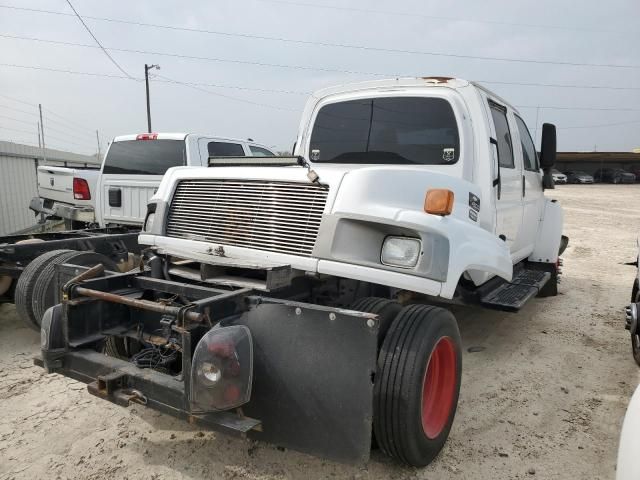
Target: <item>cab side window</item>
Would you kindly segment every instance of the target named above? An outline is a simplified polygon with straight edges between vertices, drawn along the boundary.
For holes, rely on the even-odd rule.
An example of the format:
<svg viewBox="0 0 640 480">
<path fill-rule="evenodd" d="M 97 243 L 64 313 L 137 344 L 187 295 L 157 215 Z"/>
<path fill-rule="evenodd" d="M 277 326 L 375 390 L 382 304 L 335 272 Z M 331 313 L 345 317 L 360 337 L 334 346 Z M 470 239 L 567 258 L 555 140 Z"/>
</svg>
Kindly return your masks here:
<svg viewBox="0 0 640 480">
<path fill-rule="evenodd" d="M 509 168 L 515 168 L 514 157 L 512 145 L 512 141 L 505 108 L 490 101 L 490 109 L 495 128 L 499 163 L 500 167 Z"/>
<path fill-rule="evenodd" d="M 216 156 L 220 157 L 229 156 L 245 156 L 245 153 L 243 149 L 242 145 L 236 143 L 220 142 L 208 142 L 208 152 L 209 156 Z"/>
<path fill-rule="evenodd" d="M 275 156 L 274 153 L 264 148 L 256 146 L 250 145 L 249 147 L 252 155 L 255 156 L 264 157 L 268 157 Z"/>
<path fill-rule="evenodd" d="M 539 170 L 537 154 L 534 143 L 531 137 L 527 127 L 523 120 L 519 116 L 515 116 L 521 143 L 523 155 L 523 164 L 525 169 L 531 171 L 537 171 Z"/>
</svg>

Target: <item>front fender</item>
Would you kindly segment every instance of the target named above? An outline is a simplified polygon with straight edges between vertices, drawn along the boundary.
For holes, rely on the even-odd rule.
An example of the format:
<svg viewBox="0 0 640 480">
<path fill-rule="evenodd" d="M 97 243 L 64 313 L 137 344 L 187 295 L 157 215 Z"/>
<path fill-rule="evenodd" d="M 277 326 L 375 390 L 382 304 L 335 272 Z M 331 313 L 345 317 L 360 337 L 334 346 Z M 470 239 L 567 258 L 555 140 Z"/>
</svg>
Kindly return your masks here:
<svg viewBox="0 0 640 480">
<path fill-rule="evenodd" d="M 488 279 L 490 275 L 497 275 L 508 281 L 512 280 L 513 268 L 510 252 L 506 243 L 491 233 L 473 224 L 454 218 L 436 218 L 427 214 L 429 218 L 427 222 L 433 230 L 437 230 L 449 240 L 449 257 L 446 280 L 442 285 L 440 296 L 449 299 L 453 297 L 460 278 L 466 272 L 486 274 L 484 280 Z M 410 215 L 400 215 L 405 218 Z M 411 216 L 416 215 L 412 211 Z"/>
</svg>

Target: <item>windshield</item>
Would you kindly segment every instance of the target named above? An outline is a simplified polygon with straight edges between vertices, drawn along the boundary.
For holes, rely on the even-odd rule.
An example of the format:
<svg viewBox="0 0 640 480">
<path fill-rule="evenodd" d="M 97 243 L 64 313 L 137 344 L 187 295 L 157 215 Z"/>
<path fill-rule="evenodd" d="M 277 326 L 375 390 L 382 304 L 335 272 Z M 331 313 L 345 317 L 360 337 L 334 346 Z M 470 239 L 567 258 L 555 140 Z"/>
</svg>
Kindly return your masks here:
<svg viewBox="0 0 640 480">
<path fill-rule="evenodd" d="M 316 118 L 311 137 L 309 157 L 312 162 L 323 162 L 357 164 L 426 164 L 430 165 L 455 163 L 459 157 L 459 135 L 455 115 L 449 102 L 439 98 L 411 97 L 391 97 L 389 98 L 361 99 L 330 104 L 321 108 Z"/>
<path fill-rule="evenodd" d="M 106 157 L 103 172 L 105 174 L 152 175 L 164 175 L 167 169 L 176 166 L 186 165 L 185 141 L 181 140 L 131 140 L 127 141 L 114 142 L 111 146 Z"/>
</svg>

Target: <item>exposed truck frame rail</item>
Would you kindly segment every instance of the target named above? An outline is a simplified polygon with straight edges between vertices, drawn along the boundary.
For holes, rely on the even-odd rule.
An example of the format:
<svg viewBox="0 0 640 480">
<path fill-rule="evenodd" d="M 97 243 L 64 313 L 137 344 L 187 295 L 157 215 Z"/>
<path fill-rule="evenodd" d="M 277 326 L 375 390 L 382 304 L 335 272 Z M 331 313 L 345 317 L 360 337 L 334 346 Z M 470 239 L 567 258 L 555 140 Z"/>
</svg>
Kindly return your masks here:
<svg viewBox="0 0 640 480">
<path fill-rule="evenodd" d="M 293 300 L 293 292 L 279 293 L 290 298 L 276 298 L 246 287 L 233 290 L 183 283 L 152 277 L 149 270 L 115 274 L 80 282 L 72 277 L 85 270 L 75 266 L 58 266 L 58 282 L 62 287 L 62 303 L 50 309 L 43 319 L 43 356 L 35 359 L 36 364 L 86 383 L 91 394 L 123 406 L 138 402 L 176 417 L 217 429 L 242 434 L 306 452 L 343 461 L 362 462 L 369 458 L 373 412 L 373 376 L 376 369 L 379 318 L 374 314 L 310 304 Z M 191 379 L 193 350 L 213 323 L 223 327 L 243 325 L 250 328 L 254 347 L 254 375 L 250 401 L 234 411 L 202 412 L 193 403 Z M 177 349 L 181 358 L 180 374 L 171 375 L 134 366 L 131 362 L 106 356 L 99 352 L 102 341 L 113 334 L 144 340 L 149 344 Z M 193 299 L 181 308 L 168 306 L 166 298 L 174 296 Z M 149 301 L 154 296 L 164 295 L 165 300 Z M 336 402 L 344 406 L 338 410 L 334 408 Z"/>
<path fill-rule="evenodd" d="M 15 235 L 0 237 L 0 278 L 4 277 L 4 283 L 9 285 L 0 295 L 0 303 L 13 302 L 16 280 L 20 277 L 26 267 L 36 258 L 48 252 L 60 250 L 94 251 L 111 258 L 115 261 L 126 261 L 129 253 L 140 253 L 140 247 L 137 240 L 139 232 L 135 229 L 121 227 L 108 228 Z"/>
</svg>

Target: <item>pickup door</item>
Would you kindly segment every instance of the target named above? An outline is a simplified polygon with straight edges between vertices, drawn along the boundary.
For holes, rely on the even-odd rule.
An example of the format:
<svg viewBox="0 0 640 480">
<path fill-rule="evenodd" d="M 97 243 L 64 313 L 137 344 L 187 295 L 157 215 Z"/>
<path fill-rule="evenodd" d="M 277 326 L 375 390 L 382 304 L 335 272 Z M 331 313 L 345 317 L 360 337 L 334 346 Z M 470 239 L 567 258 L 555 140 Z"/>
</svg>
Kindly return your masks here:
<svg viewBox="0 0 640 480">
<path fill-rule="evenodd" d="M 41 198 L 71 205 L 83 206 L 93 206 L 95 198 L 96 186 L 99 173 L 99 169 L 77 169 L 64 167 L 46 166 L 37 167 L 38 193 Z M 74 193 L 74 178 L 85 181 L 89 188 L 91 198 L 83 200 L 75 198 Z"/>
</svg>

